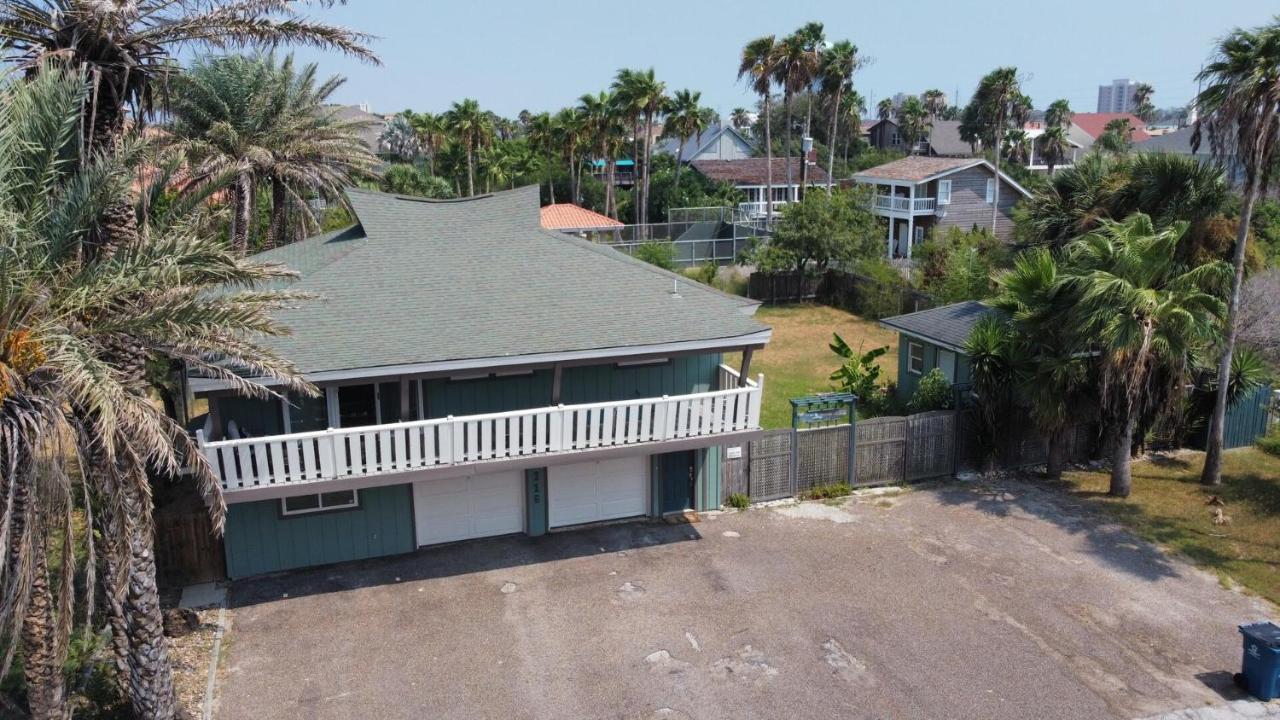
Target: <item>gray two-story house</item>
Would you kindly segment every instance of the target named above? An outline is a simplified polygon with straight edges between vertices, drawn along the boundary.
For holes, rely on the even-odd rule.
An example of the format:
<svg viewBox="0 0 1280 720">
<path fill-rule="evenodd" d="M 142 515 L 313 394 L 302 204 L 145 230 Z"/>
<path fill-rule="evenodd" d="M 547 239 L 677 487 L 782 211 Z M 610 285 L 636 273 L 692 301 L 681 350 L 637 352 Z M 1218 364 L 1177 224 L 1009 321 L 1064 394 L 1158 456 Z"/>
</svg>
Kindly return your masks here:
<svg viewBox="0 0 1280 720">
<path fill-rule="evenodd" d="M 890 258 L 910 258 L 913 250 L 932 230 L 954 227 L 964 230 L 984 229 L 1005 240 L 1011 239 L 1013 230 L 1013 208 L 1021 200 L 1031 196 L 1027 190 L 1003 172 L 997 174 L 993 166 L 985 159 L 911 156 L 862 171 L 853 177 L 856 182 L 875 186 L 877 192 L 873 200 L 873 212 L 887 219 L 886 248 Z M 993 228 L 993 207 L 996 211 Z"/>
</svg>

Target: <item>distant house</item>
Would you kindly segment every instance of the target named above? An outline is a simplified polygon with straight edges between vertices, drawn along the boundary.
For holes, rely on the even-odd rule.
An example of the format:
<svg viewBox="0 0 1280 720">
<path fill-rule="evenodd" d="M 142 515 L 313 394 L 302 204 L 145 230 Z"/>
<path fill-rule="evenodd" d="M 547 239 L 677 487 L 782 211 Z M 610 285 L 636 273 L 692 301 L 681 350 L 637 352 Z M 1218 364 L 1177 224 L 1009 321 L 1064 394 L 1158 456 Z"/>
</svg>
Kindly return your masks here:
<svg viewBox="0 0 1280 720">
<path fill-rule="evenodd" d="M 371 112 L 364 105 L 332 105 L 327 106 L 338 120 L 345 122 L 359 122 L 365 124 L 359 133 L 359 137 L 371 154 L 381 155 L 383 151 L 380 142 L 380 137 L 388 122 L 385 117 Z"/>
<path fill-rule="evenodd" d="M 1199 148 L 1193 150 L 1191 141 L 1194 129 L 1189 126 L 1164 134 L 1156 136 L 1134 145 L 1133 150 L 1140 153 L 1167 153 L 1194 157 L 1205 165 L 1213 165 L 1217 162 L 1213 157 L 1208 138 L 1204 138 Z M 1227 163 L 1226 174 L 1228 182 L 1234 186 L 1240 186 L 1244 179 L 1244 171 L 1240 163 L 1233 159 Z"/>
<path fill-rule="evenodd" d="M 888 220 L 887 246 L 889 256 L 910 258 L 913 246 L 921 242 L 931 228 L 957 227 L 963 230 L 979 228 L 994 232 L 998 238 L 1009 240 L 1013 229 L 1012 209 L 1020 200 L 1031 196 L 1027 190 L 1003 172 L 997 177 L 994 167 L 984 159 L 910 156 L 862 171 L 854 176 L 855 182 L 874 185 L 877 191 L 873 201 L 873 211 Z M 997 227 L 992 228 L 992 207 L 996 200 L 996 181 L 1000 182 Z"/>
<path fill-rule="evenodd" d="M 952 385 L 970 383 L 972 379 L 970 360 L 965 349 L 966 342 L 974 326 L 985 316 L 999 312 L 977 301 L 968 301 L 936 308 L 882 319 L 879 323 L 899 334 L 899 363 L 897 397 L 904 402 L 911 398 L 923 376 L 937 367 Z"/>
<path fill-rule="evenodd" d="M 894 120 L 879 120 L 864 126 L 864 136 L 869 146 L 879 150 L 889 151 L 908 152 L 914 150 L 914 154 L 945 157 L 970 157 L 974 155 L 974 147 L 960 139 L 959 121 L 951 120 L 935 120 L 930 131 L 917 141 L 915 148 L 909 148 L 902 137 L 899 125 Z"/>
<path fill-rule="evenodd" d="M 731 126 L 717 124 L 709 127 L 701 133 L 686 140 L 681 153 L 681 144 L 679 138 L 668 138 L 654 147 L 656 153 L 682 158 L 688 164 L 698 160 L 738 160 L 752 157 L 754 153 L 753 145 L 737 130 Z"/>
<path fill-rule="evenodd" d="M 1146 123 L 1132 113 L 1124 112 L 1112 113 L 1074 113 L 1071 119 L 1072 139 L 1081 142 L 1085 149 L 1089 148 L 1104 132 L 1108 123 L 1117 119 L 1127 119 L 1133 131 L 1132 140 L 1135 144 L 1144 142 L 1152 137 L 1146 132 Z"/>
<path fill-rule="evenodd" d="M 1023 129 L 1030 142 L 1030 153 L 1026 167 L 1030 170 L 1043 172 L 1049 169 L 1048 163 L 1045 159 L 1043 138 L 1046 129 L 1042 120 L 1035 120 L 1025 124 Z M 1073 132 L 1074 125 L 1068 127 L 1066 137 L 1069 150 L 1060 161 L 1054 164 L 1055 170 L 1072 166 L 1082 158 L 1085 153 L 1086 143 L 1092 145 L 1091 141 L 1083 131 L 1078 129 Z"/>
<path fill-rule="evenodd" d="M 541 227 L 545 229 L 567 231 L 619 227 L 623 227 L 623 223 L 601 214 L 571 203 L 558 203 L 542 207 L 540 211 Z"/>
<path fill-rule="evenodd" d="M 751 217 L 762 217 L 767 214 L 766 199 L 770 168 L 772 168 L 772 204 L 775 213 L 788 203 L 798 201 L 802 167 L 800 157 L 787 158 L 773 157 L 771 166 L 768 159 L 760 157 L 727 160 L 701 159 L 692 161 L 689 165 L 710 180 L 729 183 L 746 194 L 747 201 L 739 205 L 739 209 Z M 825 185 L 828 179 L 828 173 L 816 164 L 816 153 L 809 151 L 807 181 L 810 186 Z M 790 167 L 790 182 L 788 182 L 788 163 Z"/>
</svg>

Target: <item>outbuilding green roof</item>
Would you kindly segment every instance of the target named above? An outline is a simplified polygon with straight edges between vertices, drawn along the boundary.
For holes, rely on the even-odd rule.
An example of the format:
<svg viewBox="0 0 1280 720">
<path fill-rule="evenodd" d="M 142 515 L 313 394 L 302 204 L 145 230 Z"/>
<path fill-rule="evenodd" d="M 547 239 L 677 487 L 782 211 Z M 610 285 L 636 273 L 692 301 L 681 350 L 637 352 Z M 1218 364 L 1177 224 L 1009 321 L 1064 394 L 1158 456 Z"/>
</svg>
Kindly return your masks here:
<svg viewBox="0 0 1280 720">
<path fill-rule="evenodd" d="M 434 201 L 356 190 L 347 193 L 359 224 L 259 254 L 254 260 L 282 262 L 302 274 L 290 287 L 322 298 L 278 313 L 277 318 L 292 329 L 291 336 L 269 339 L 269 344 L 308 374 L 485 359 L 495 360 L 584 351 L 637 348 L 661 345 L 759 345 L 768 338 L 768 329 L 751 317 L 756 304 L 638 261 L 615 249 L 540 228 L 537 186 L 463 200 Z"/>
</svg>

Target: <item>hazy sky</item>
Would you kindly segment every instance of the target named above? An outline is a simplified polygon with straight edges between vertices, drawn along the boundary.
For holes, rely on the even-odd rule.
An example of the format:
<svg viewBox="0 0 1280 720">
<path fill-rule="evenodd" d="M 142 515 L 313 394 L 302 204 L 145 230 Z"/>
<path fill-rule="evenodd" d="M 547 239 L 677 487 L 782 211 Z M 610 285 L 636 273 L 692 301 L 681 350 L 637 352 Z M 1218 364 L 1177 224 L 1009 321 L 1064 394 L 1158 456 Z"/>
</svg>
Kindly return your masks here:
<svg viewBox="0 0 1280 720">
<path fill-rule="evenodd" d="M 637 2 L 567 0 L 428 3 L 408 0 L 349 0 L 346 6 L 311 11 L 312 17 L 349 26 L 380 37 L 373 45 L 384 65 L 375 67 L 333 54 L 299 49 L 298 57 L 319 62 L 321 72 L 349 77 L 336 100 L 352 103 L 368 102 L 375 111 L 442 110 L 459 97 L 475 97 L 484 107 L 510 117 L 522 110 L 553 110 L 574 102 L 582 93 L 605 88 L 618 67 L 654 67 L 669 89 L 690 88 L 702 91 L 703 102 L 726 114 L 735 106 L 751 107 L 752 97 L 736 79 L 737 56 L 748 39 L 767 33 L 786 34 L 809 19 L 824 22 L 829 39 L 851 39 L 869 63 L 855 75 L 855 85 L 867 99 L 936 87 L 965 100 L 982 74 L 999 65 L 1015 64 L 1025 77 L 1024 88 L 1039 109 L 1064 96 L 1076 111 L 1095 111 L 1097 86 L 1120 76 L 1152 83 L 1157 107 L 1185 104 L 1196 91 L 1194 77 L 1215 39 L 1235 26 L 1265 23 L 1277 7 L 1266 0 L 1217 0 L 1210 4 L 1185 0 L 1075 0 L 1071 2 L 1009 3 L 929 0 L 877 2 L 838 0 L 648 0 Z M 629 17 L 628 7 L 640 8 L 639 16 Z"/>
</svg>

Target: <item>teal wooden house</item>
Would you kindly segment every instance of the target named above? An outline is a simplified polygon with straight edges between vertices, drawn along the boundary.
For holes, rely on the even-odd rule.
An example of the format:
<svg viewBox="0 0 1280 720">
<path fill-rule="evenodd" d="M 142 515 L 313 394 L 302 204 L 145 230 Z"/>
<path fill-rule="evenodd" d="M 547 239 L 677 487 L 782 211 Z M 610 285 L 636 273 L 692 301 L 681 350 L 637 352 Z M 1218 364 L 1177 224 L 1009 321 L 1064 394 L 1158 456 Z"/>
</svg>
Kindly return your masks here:
<svg viewBox="0 0 1280 720">
<path fill-rule="evenodd" d="M 248 400 L 219 378 L 189 377 L 191 392 L 208 400 L 208 414 L 194 421 L 202 451 L 219 478 L 228 509 L 224 541 L 230 577 L 407 552 L 421 546 L 515 533 L 535 535 L 588 523 L 719 507 L 720 449 L 758 436 L 763 377 L 748 377 L 751 354 L 769 341 L 771 331 L 753 318 L 757 303 L 723 293 L 575 237 L 540 229 L 537 187 L 454 201 L 433 201 L 351 190 L 356 225 L 264 253 L 254 259 L 284 263 L 301 274 L 291 287 L 321 297 L 277 314 L 293 334 L 269 342 L 321 390 L 320 396 Z M 742 353 L 743 364 L 735 368 L 721 363 L 723 352 Z"/>
<path fill-rule="evenodd" d="M 972 381 L 970 360 L 965 350 L 965 344 L 973 328 L 981 318 L 996 311 L 977 301 L 968 301 L 882 319 L 881 324 L 899 334 L 899 358 L 897 394 L 898 399 L 905 402 L 913 396 L 920 379 L 937 367 L 952 385 L 968 383 Z"/>
</svg>

